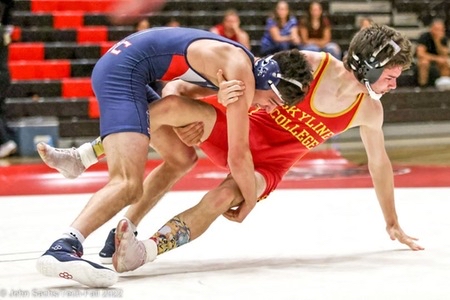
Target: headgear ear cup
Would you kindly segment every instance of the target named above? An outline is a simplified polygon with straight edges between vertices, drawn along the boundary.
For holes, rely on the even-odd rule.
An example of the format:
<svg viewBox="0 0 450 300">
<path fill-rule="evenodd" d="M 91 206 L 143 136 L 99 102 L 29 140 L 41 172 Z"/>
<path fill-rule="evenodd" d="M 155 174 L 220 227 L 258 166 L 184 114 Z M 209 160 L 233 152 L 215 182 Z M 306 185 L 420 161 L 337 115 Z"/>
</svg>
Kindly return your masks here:
<svg viewBox="0 0 450 300">
<path fill-rule="evenodd" d="M 281 74 L 280 69 L 278 62 L 271 58 L 274 56 L 272 55 L 262 59 L 258 60 L 255 64 L 253 69 L 255 80 L 255 88 L 258 90 L 267 90 L 272 89 L 273 91 L 278 97 L 283 104 L 287 104 L 284 99 L 277 87 L 281 79 L 295 85 L 303 91 L 303 87 L 302 83 L 295 79 L 285 77 Z"/>
<path fill-rule="evenodd" d="M 361 60 L 356 54 L 352 54 L 353 59 L 357 62 L 357 66 L 351 65 L 352 69 L 356 72 L 358 80 L 359 80 L 363 83 L 367 83 L 371 84 L 375 83 L 380 77 L 384 69 L 384 66 L 401 50 L 399 46 L 392 40 L 390 40 L 373 53 L 368 60 Z M 379 53 L 387 46 L 392 46 L 394 49 L 394 53 L 381 62 L 376 59 Z"/>
<path fill-rule="evenodd" d="M 360 69 L 362 73 L 361 75 L 362 75 L 363 80 L 367 80 L 370 84 L 372 84 L 377 81 L 380 77 L 384 69 L 383 67 L 377 68 L 373 66 L 375 65 L 370 64 L 366 61 L 363 62 L 364 65 L 360 66 Z M 376 60 L 375 63 L 377 63 Z"/>
<path fill-rule="evenodd" d="M 297 86 L 301 89 L 303 89 L 303 85 L 297 80 L 290 78 L 284 77 L 281 73 L 280 68 L 276 60 L 272 59 L 273 55 L 270 56 L 259 60 L 255 63 L 254 70 L 255 81 L 256 85 L 256 89 L 265 90 L 273 89 L 273 87 L 278 85 L 281 79 L 282 80 L 289 82 Z"/>
<path fill-rule="evenodd" d="M 351 65 L 352 69 L 356 72 L 356 76 L 359 81 L 363 83 L 369 82 L 367 83 L 372 84 L 378 80 L 382 73 L 384 69 L 384 67 L 378 67 L 376 66 L 380 63 L 376 60 L 372 60 L 373 56 L 371 58 L 372 62 L 365 60 L 361 61 L 357 55 L 353 54 L 353 58 L 356 60 L 357 64 L 356 66 L 352 64 Z"/>
</svg>

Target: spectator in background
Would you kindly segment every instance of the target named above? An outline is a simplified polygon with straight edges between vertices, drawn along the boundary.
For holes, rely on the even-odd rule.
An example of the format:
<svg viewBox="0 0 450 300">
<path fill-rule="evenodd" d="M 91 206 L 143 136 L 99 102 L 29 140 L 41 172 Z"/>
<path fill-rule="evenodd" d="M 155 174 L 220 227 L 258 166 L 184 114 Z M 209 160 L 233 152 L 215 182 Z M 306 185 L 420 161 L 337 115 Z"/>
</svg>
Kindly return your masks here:
<svg viewBox="0 0 450 300">
<path fill-rule="evenodd" d="M 237 11 L 234 9 L 229 9 L 225 11 L 222 22 L 212 27 L 210 30 L 212 32 L 237 42 L 243 45 L 250 50 L 250 39 L 248 33 L 240 27 L 240 18 Z"/>
<path fill-rule="evenodd" d="M 174 17 L 171 17 L 169 21 L 167 22 L 165 26 L 170 27 L 180 27 L 181 25 L 179 21 Z"/>
<path fill-rule="evenodd" d="M 374 24 L 373 20 L 369 17 L 363 17 L 359 19 L 358 24 L 358 29 L 362 29 L 367 28 L 373 25 Z"/>
<path fill-rule="evenodd" d="M 151 28 L 151 24 L 149 19 L 145 17 L 141 19 L 135 24 L 135 30 L 136 32 L 147 29 Z"/>
<path fill-rule="evenodd" d="M 342 53 L 338 44 L 331 41 L 332 38 L 331 25 L 329 18 L 324 15 L 322 6 L 320 2 L 314 1 L 310 3 L 307 16 L 300 18 L 300 22 L 298 28 L 300 37 L 302 42 L 301 49 L 306 50 L 319 52 L 320 51 L 328 52 L 337 59 L 341 59 Z"/>
<path fill-rule="evenodd" d="M 13 132 L 7 125 L 5 114 L 5 102 L 8 90 L 10 86 L 11 82 L 8 63 L 8 50 L 11 39 L 12 27 L 10 23 L 11 14 L 11 10 L 14 4 L 13 0 L 0 0 L 0 15 L 1 19 L 0 28 L 0 158 L 5 158 L 15 153 L 17 149 L 17 145 L 13 139 Z"/>
<path fill-rule="evenodd" d="M 293 48 L 298 48 L 300 44 L 300 39 L 298 35 L 298 31 L 296 30 L 297 24 L 297 20 L 295 16 L 291 15 L 289 5 L 286 1 L 278 1 L 274 11 L 271 16 L 267 18 L 265 29 L 261 42 L 261 47 L 260 51 L 263 56 L 274 53 L 279 51 L 286 50 Z"/>
<path fill-rule="evenodd" d="M 434 80 L 439 76 L 444 79 L 450 76 L 450 72 L 447 41 L 448 42 L 445 32 L 445 24 L 443 20 L 439 19 L 432 20 L 432 22 L 428 31 L 422 34 L 417 41 L 418 44 L 416 49 L 417 63 L 417 77 L 418 85 L 422 87 L 434 85 Z M 433 70 L 438 74 L 433 75 Z"/>
</svg>

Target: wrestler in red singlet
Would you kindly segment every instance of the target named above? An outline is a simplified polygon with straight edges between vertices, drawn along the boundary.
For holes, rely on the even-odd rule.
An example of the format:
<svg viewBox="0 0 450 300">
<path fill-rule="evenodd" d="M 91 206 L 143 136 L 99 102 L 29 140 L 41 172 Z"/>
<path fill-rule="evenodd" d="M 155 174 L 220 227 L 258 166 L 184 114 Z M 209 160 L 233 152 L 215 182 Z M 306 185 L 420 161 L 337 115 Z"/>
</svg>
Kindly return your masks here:
<svg viewBox="0 0 450 300">
<path fill-rule="evenodd" d="M 321 83 L 321 77 L 325 73 L 330 60 L 330 55 L 324 53 L 324 57 L 319 67 L 316 71 L 308 93 L 303 101 L 294 107 L 281 106 L 277 108 L 269 114 L 261 110 L 250 113 L 250 147 L 253 157 L 255 170 L 264 176 L 266 183 L 266 189 L 260 198 L 265 198 L 275 189 L 287 171 L 301 158 L 308 152 L 324 142 L 331 137 L 348 129 L 350 124 L 358 110 L 360 103 L 364 97 L 363 93 L 359 94 L 351 106 L 341 113 L 333 114 L 325 114 L 316 110 L 313 104 L 316 90 Z M 227 168 L 227 154 L 228 148 L 226 122 L 226 115 L 216 107 L 217 120 L 210 137 L 199 146 L 211 160 L 219 166 Z"/>
<path fill-rule="evenodd" d="M 216 29 L 219 35 L 227 38 L 233 41 L 238 42 L 239 42 L 236 34 L 235 34 L 231 36 L 226 35 L 225 30 L 225 28 L 223 24 L 217 24 L 217 25 L 213 27 Z"/>
</svg>

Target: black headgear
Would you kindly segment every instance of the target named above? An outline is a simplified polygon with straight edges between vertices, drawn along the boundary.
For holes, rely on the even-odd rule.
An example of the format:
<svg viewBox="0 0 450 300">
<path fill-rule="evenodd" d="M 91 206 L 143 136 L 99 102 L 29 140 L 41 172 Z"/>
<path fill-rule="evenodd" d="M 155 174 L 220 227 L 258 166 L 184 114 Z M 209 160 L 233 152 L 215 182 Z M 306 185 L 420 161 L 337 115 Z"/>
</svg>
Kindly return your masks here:
<svg viewBox="0 0 450 300">
<path fill-rule="evenodd" d="M 357 79 L 363 83 L 367 83 L 372 84 L 376 82 L 382 74 L 384 67 L 401 49 L 393 40 L 391 40 L 382 46 L 370 56 L 368 60 L 362 60 L 354 53 L 351 54 L 353 59 L 355 60 L 356 64 L 350 63 L 350 66 L 356 74 Z M 391 56 L 380 62 L 377 59 L 378 54 L 389 45 L 394 48 L 394 52 Z"/>
</svg>

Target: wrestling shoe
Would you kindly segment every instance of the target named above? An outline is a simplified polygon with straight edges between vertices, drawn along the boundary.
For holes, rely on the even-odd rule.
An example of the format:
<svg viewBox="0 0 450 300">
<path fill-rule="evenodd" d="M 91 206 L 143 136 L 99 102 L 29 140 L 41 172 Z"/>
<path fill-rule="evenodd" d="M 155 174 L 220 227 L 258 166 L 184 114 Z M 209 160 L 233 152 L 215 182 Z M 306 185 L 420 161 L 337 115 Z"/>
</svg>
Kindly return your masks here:
<svg viewBox="0 0 450 300">
<path fill-rule="evenodd" d="M 115 233 L 116 229 L 115 228 L 110 231 L 106 240 L 104 246 L 100 252 L 99 253 L 99 261 L 103 264 L 112 264 L 112 257 L 115 251 Z"/>
<path fill-rule="evenodd" d="M 75 148 L 54 148 L 47 144 L 41 142 L 37 144 L 37 150 L 42 160 L 51 168 L 55 169 L 65 177 L 71 179 L 76 178 L 82 174 L 86 169 L 83 164 L 77 149 Z"/>
<path fill-rule="evenodd" d="M 18 146 L 14 141 L 10 140 L 0 145 L 0 158 L 5 158 L 12 155 L 12 154 L 16 153 Z"/>
<path fill-rule="evenodd" d="M 112 264 L 112 258 L 115 251 L 115 234 L 116 230 L 115 228 L 110 231 L 106 240 L 104 246 L 100 252 L 99 253 L 99 261 L 103 264 Z M 137 236 L 137 231 L 135 231 L 133 235 Z"/>
<path fill-rule="evenodd" d="M 120 273 L 134 270 L 140 267 L 146 263 L 152 261 L 156 258 L 157 252 L 156 243 L 150 239 L 146 241 L 151 248 L 148 254 L 143 241 L 138 240 L 132 231 L 127 220 L 123 219 L 117 225 L 115 237 L 115 248 L 116 250 L 112 258 L 113 265 L 116 271 Z"/>
<path fill-rule="evenodd" d="M 118 280 L 118 274 L 112 270 L 97 264 L 81 258 L 83 251 L 82 245 L 77 239 L 67 238 L 56 240 L 49 249 L 37 260 L 36 267 L 39 272 L 45 276 L 56 277 L 73 280 L 87 286 L 98 288 L 113 286 Z"/>
</svg>

